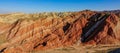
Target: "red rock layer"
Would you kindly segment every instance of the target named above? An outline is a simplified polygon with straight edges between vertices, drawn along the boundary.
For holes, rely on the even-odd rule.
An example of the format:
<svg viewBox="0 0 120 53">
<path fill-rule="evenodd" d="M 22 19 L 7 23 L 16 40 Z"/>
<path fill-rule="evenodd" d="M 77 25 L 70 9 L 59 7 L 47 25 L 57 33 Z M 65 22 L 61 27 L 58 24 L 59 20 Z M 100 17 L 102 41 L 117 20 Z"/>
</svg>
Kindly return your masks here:
<svg viewBox="0 0 120 53">
<path fill-rule="evenodd" d="M 119 33 L 118 33 L 120 30 L 119 25 L 119 21 L 118 17 L 113 14 L 111 14 L 105 21 L 101 26 L 102 26 L 101 30 L 99 30 L 99 31 L 92 39 L 85 43 L 90 44 L 119 44 L 120 38 Z"/>
<path fill-rule="evenodd" d="M 86 14 L 90 16 L 86 16 L 83 12 L 83 14 L 76 13 L 78 14 L 73 15 L 75 16 L 70 16 L 66 18 L 41 18 L 38 20 L 30 22 L 28 22 L 25 20 L 18 20 L 16 23 L 12 24 L 10 30 L 7 31 L 9 31 L 6 36 L 8 37 L 6 37 L 8 41 L 0 45 L 0 50 L 2 50 L 2 52 L 7 53 L 24 53 L 36 50 L 43 50 L 52 48 L 68 46 L 72 46 L 74 44 L 79 40 L 81 39 L 81 36 L 83 32 L 83 28 L 86 26 L 89 21 L 88 18 L 89 20 L 91 16 L 95 14 L 93 13 L 87 13 L 89 14 Z M 119 24 L 118 17 L 113 14 L 111 14 L 105 21 L 101 26 L 102 26 L 101 30 L 99 30 L 97 34 L 90 40 L 87 42 L 84 43 L 86 44 L 115 44 L 119 42 L 120 41 L 119 30 Z"/>
</svg>

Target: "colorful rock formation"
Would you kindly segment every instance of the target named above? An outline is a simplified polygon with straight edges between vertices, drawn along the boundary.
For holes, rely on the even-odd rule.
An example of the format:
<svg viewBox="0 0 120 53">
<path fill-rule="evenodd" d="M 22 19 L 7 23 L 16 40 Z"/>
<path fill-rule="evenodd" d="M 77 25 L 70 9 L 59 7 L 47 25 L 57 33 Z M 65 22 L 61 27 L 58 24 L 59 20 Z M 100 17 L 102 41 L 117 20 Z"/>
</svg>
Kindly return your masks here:
<svg viewBox="0 0 120 53">
<path fill-rule="evenodd" d="M 93 45 L 102 44 L 119 44 L 120 40 L 120 35 L 119 31 L 120 31 L 119 19 L 116 15 L 112 13 L 107 16 L 103 17 L 100 16 L 107 15 L 106 13 L 102 13 L 89 11 L 77 12 L 65 17 L 66 18 L 40 18 L 37 20 L 29 20 L 29 21 L 25 19 L 19 19 L 15 22 L 11 24 L 5 24 L 7 25 L 1 24 L 0 30 L 0 34 L 3 34 L 6 41 L 4 43 L 0 44 L 0 48 L 1 52 L 8 53 L 27 53 L 31 51 L 33 51 L 44 50 L 53 48 L 62 47 L 71 46 L 77 42 L 80 41 L 79 43 L 82 44 L 89 44 Z M 84 37 L 84 33 L 85 34 L 97 23 L 97 21 L 103 20 L 101 19 L 106 18 L 104 21 L 99 24 L 98 24 L 97 28 L 92 31 L 89 36 L 93 36 L 92 37 L 82 38 Z M 82 42 L 81 39 L 86 39 L 89 38 L 86 42 Z"/>
</svg>

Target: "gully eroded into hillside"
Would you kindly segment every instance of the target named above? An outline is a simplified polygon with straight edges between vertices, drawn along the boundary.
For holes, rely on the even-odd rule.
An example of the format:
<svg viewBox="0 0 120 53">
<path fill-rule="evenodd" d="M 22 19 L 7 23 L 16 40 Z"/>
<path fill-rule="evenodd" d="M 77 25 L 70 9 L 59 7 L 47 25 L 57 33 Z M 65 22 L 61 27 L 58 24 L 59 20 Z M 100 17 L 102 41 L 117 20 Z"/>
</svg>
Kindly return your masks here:
<svg viewBox="0 0 120 53">
<path fill-rule="evenodd" d="M 68 18 L 55 18 L 51 19 L 45 18 L 34 21 L 32 24 L 28 24 L 30 23 L 28 22 L 27 21 L 28 25 L 24 25 L 24 24 L 26 21 L 19 20 L 15 23 L 10 26 L 10 28 L 12 29 L 8 30 L 8 34 L 6 31 L 7 41 L 6 42 L 0 45 L 0 48 L 1 52 L 8 53 L 22 53 L 32 51 L 43 50 L 53 48 L 62 47 L 71 46 L 77 42 L 81 39 L 81 42 L 78 43 L 83 44 L 89 44 L 93 45 L 102 44 L 115 44 L 119 42 L 120 40 L 120 36 L 114 31 L 118 31 L 114 28 L 120 28 L 116 26 L 120 25 L 119 24 L 118 18 L 117 16 L 113 14 L 109 14 L 109 15 L 105 13 L 97 13 L 90 17 L 86 17 L 85 15 L 82 15 L 78 17 L 79 13 L 77 15 L 78 18 L 75 17 L 77 16 L 73 16 Z M 74 20 L 73 22 L 69 22 L 72 20 Z"/>
</svg>

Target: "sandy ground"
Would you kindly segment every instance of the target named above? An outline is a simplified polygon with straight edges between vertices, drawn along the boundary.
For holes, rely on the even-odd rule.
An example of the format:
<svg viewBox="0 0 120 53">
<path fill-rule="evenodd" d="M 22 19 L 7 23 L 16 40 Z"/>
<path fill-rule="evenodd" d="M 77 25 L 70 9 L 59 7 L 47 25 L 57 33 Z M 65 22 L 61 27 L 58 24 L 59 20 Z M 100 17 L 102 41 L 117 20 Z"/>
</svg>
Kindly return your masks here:
<svg viewBox="0 0 120 53">
<path fill-rule="evenodd" d="M 31 52 L 29 53 L 115 53 L 116 50 L 119 51 L 120 51 L 120 49 L 116 49 L 118 48 L 120 48 L 120 44 L 118 45 L 103 45 L 91 46 L 92 45 L 84 46 L 75 46 L 62 48 L 57 48 L 43 51 Z"/>
</svg>

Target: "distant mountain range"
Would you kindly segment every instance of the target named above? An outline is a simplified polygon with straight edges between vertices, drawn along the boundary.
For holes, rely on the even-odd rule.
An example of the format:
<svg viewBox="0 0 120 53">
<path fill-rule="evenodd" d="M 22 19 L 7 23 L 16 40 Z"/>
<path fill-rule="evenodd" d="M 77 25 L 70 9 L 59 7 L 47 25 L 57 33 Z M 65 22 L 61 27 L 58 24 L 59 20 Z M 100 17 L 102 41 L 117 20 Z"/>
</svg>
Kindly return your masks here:
<svg viewBox="0 0 120 53">
<path fill-rule="evenodd" d="M 100 11 L 101 12 L 105 12 L 113 13 L 117 14 L 115 13 L 120 13 L 120 9 L 116 10 L 108 10 Z M 3 14 L 12 13 L 14 12 L 3 10 L 0 9 L 0 14 Z M 87 10 L 90 11 L 92 10 Z M 24 13 L 24 12 L 23 11 L 23 13 Z"/>
<path fill-rule="evenodd" d="M 10 13 L 12 12 L 0 10 L 0 14 L 3 14 Z"/>
<path fill-rule="evenodd" d="M 107 10 L 109 11 L 106 10 L 102 12 L 104 12 L 115 13 L 120 13 L 120 10 Z"/>
</svg>

